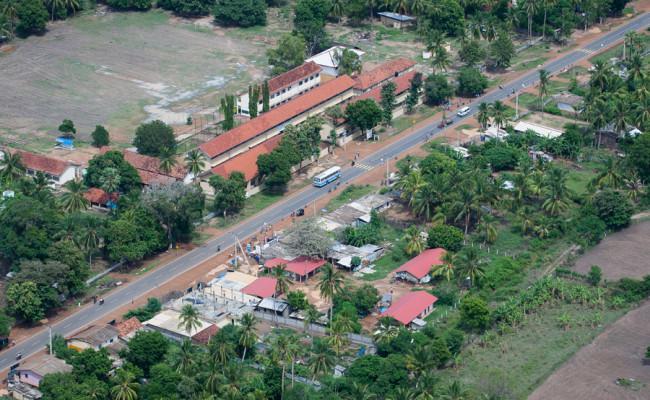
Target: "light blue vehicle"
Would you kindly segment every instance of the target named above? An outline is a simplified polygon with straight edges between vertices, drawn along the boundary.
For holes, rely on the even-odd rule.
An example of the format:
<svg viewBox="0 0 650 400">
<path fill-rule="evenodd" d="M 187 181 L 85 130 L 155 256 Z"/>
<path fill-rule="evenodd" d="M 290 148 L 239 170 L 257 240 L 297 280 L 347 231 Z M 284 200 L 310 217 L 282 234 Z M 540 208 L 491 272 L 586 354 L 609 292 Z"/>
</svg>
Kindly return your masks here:
<svg viewBox="0 0 650 400">
<path fill-rule="evenodd" d="M 331 182 L 341 177 L 341 168 L 337 166 L 330 168 L 314 177 L 314 186 L 322 187 Z"/>
</svg>

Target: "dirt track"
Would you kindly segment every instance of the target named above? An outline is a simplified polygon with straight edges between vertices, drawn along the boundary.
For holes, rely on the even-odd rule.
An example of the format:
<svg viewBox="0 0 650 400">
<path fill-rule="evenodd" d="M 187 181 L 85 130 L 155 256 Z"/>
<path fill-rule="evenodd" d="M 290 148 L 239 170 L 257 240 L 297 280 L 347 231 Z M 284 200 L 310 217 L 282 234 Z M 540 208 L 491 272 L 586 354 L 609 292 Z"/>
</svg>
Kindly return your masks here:
<svg viewBox="0 0 650 400">
<path fill-rule="evenodd" d="M 643 355 L 649 343 L 650 321 L 650 302 L 646 302 L 643 306 L 625 315 L 607 329 L 590 344 L 586 346 L 564 364 L 527 398 L 531 400 L 566 399 L 578 400 L 582 399 L 589 400 L 633 400 L 650 399 L 650 365 L 643 365 Z M 646 386 L 637 391 L 617 385 L 615 381 L 619 379 L 632 379 L 646 383 Z"/>
<path fill-rule="evenodd" d="M 650 265 L 648 261 L 650 254 L 650 221 L 635 224 L 624 230 L 611 235 L 603 239 L 598 246 L 590 249 L 576 261 L 576 265 L 573 270 L 586 275 L 592 265 L 598 265 L 602 270 L 604 279 L 616 281 L 623 277 L 627 277 L 639 279 L 646 275 L 650 275 Z"/>
</svg>

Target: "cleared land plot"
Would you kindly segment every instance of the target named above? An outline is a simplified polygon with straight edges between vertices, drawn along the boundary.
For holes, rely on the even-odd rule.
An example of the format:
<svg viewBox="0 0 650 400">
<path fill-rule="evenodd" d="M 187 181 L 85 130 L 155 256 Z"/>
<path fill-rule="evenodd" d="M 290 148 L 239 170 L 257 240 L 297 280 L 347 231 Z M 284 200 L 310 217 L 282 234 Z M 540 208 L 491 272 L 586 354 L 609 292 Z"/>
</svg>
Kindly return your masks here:
<svg viewBox="0 0 650 400">
<path fill-rule="evenodd" d="M 582 75 L 586 75 L 588 74 L 588 70 L 586 68 L 579 66 L 571 68 L 566 72 L 562 73 L 558 75 L 558 78 L 569 79 L 573 77 L 574 75 L 574 69 L 575 71 L 575 76 L 578 77 Z"/>
<path fill-rule="evenodd" d="M 639 279 L 646 275 L 650 275 L 650 266 L 648 262 L 648 249 L 650 249 L 650 221 L 636 223 L 624 230 L 613 234 L 605 238 L 596 246 L 590 249 L 581 257 L 577 260 L 574 268 L 576 272 L 584 274 L 588 273 L 592 265 L 597 265 L 602 269 L 603 279 L 618 280 L 623 277 L 627 277 Z"/>
<path fill-rule="evenodd" d="M 643 364 L 643 354 L 648 344 L 648 333 L 650 329 L 650 302 L 626 314 L 597 337 L 557 370 L 527 398 L 530 400 L 559 399 L 591 400 L 595 399 L 630 400 L 650 399 L 650 390 L 648 374 L 649 366 Z M 641 383 L 636 386 L 637 391 L 615 384 L 616 379 L 632 379 Z"/>
<path fill-rule="evenodd" d="M 90 12 L 65 22 L 54 24 L 45 35 L 16 41 L 17 50 L 0 57 L 0 90 L 4 100 L 0 102 L 1 128 L 8 129 L 2 135 L 11 134 L 16 139 L 32 141 L 34 137 L 33 130 L 38 129 L 56 135 L 56 129 L 63 119 L 72 119 L 77 127 L 79 139 L 88 140 L 90 131 L 97 124 L 108 124 L 112 139 L 128 144 L 137 125 L 146 118 L 160 118 L 199 109 L 204 105 L 216 105 L 220 93 L 237 91 L 247 86 L 252 76 L 261 75 L 265 66 L 259 61 L 264 52 L 248 41 L 194 30 L 192 25 L 174 22 L 167 13 L 155 10 L 144 13 L 134 12 L 115 13 L 108 11 L 104 14 Z"/>
</svg>

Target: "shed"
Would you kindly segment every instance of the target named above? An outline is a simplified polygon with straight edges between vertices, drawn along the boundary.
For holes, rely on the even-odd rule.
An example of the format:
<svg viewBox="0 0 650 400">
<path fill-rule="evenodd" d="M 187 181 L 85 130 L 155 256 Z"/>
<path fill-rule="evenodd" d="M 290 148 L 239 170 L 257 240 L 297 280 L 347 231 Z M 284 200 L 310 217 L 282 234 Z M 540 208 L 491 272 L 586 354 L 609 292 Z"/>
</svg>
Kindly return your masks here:
<svg viewBox="0 0 650 400">
<path fill-rule="evenodd" d="M 104 347 L 117 340 L 120 333 L 118 329 L 111 325 L 107 324 L 100 324 L 91 326 L 85 329 L 68 339 L 68 347 L 81 351 L 88 348 L 98 350 L 102 347 Z"/>
<path fill-rule="evenodd" d="M 301 255 L 287 263 L 287 271 L 293 273 L 294 279 L 302 282 L 314 275 L 319 271 L 320 267 L 327 263 L 325 260 L 312 258 L 312 257 Z"/>
<path fill-rule="evenodd" d="M 22 383 L 18 383 L 11 388 L 12 394 L 13 399 L 22 400 L 34 400 L 42 398 L 42 393 L 37 389 L 28 385 Z"/>
<path fill-rule="evenodd" d="M 141 329 L 142 325 L 136 317 L 131 318 L 126 320 L 123 320 L 115 324 L 114 327 L 119 331 L 118 338 L 127 341 L 131 339 L 135 334 L 137 330 Z"/>
<path fill-rule="evenodd" d="M 392 198 L 388 196 L 379 194 L 371 194 L 355 201 L 355 203 L 359 204 L 372 210 L 374 209 L 376 212 L 380 212 L 385 209 L 390 207 L 392 202 Z"/>
<path fill-rule="evenodd" d="M 437 298 L 425 291 L 416 291 L 407 293 L 398 300 L 387 309 L 381 313 L 380 317 L 391 316 L 403 324 L 408 327 L 421 327 L 425 323 L 421 320 L 427 316 L 434 308 L 434 304 L 437 300 Z"/>
<path fill-rule="evenodd" d="M 381 23 L 387 26 L 391 26 L 397 29 L 401 29 L 412 26 L 415 22 L 415 18 L 408 16 L 395 13 L 391 12 L 379 12 Z"/>
<path fill-rule="evenodd" d="M 414 283 L 419 284 L 430 282 L 430 277 L 429 273 L 433 265 L 442 265 L 441 257 L 445 252 L 445 250 L 441 248 L 435 249 L 428 249 L 416 257 L 410 260 L 395 270 L 396 278 L 402 279 Z"/>
<path fill-rule="evenodd" d="M 565 132 L 560 130 L 528 122 L 521 121 L 513 128 L 517 132 L 525 132 L 529 130 L 535 132 L 538 136 L 547 138 L 548 139 L 553 139 L 561 136 Z"/>
<path fill-rule="evenodd" d="M 62 148 L 71 150 L 74 149 L 74 140 L 59 137 L 55 139 L 56 143 L 56 146 Z"/>
<path fill-rule="evenodd" d="M 273 314 L 284 317 L 288 317 L 290 313 L 290 306 L 288 302 L 284 300 L 273 298 L 264 298 L 258 305 L 258 309 L 262 312 L 268 314 Z"/>
</svg>

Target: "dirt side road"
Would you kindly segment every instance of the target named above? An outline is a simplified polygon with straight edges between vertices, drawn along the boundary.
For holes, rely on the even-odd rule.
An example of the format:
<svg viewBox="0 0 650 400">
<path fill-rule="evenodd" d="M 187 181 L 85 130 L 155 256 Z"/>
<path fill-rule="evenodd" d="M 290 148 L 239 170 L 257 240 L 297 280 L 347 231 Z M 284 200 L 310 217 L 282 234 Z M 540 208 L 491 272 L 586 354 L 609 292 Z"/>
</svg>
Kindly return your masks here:
<svg viewBox="0 0 650 400">
<path fill-rule="evenodd" d="M 609 400 L 635 400 L 650 399 L 650 365 L 644 365 L 643 356 L 647 347 L 650 343 L 650 302 L 646 302 L 644 305 L 622 317 L 565 363 L 528 397 L 529 400 L 565 399 L 580 400 Z M 616 379 L 632 379 L 643 382 L 647 385 L 637 391 L 615 384 Z"/>
</svg>

